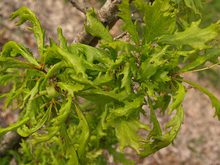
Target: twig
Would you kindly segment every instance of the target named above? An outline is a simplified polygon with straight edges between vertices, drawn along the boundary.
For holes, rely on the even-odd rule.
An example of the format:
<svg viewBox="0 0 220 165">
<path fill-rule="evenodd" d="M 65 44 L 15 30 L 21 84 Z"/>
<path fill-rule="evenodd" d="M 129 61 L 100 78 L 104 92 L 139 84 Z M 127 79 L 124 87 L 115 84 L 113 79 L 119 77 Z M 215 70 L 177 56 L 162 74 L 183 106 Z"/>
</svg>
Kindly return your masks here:
<svg viewBox="0 0 220 165">
<path fill-rule="evenodd" d="M 212 68 L 216 66 L 220 65 L 219 61 L 218 63 L 213 64 L 209 66 L 202 68 L 193 70 L 181 72 L 176 73 L 175 75 L 185 74 L 190 73 L 198 72 L 211 69 Z"/>
<path fill-rule="evenodd" d="M 105 26 L 109 25 L 108 26 L 110 29 L 115 23 L 118 20 L 117 13 L 118 12 L 117 5 L 121 3 L 121 0 L 107 0 L 105 3 L 97 13 L 99 19 Z M 94 41 L 95 37 L 92 36 L 86 32 L 86 31 L 84 27 L 81 32 L 77 35 L 77 38 L 73 41 L 76 43 L 81 43 L 89 45 L 95 45 L 96 41 Z"/>
<path fill-rule="evenodd" d="M 78 10 L 84 14 L 86 14 L 87 7 L 83 6 L 76 0 L 70 0 L 70 2 L 73 6 L 74 7 Z M 84 2 L 84 4 L 85 4 L 85 3 Z"/>
<path fill-rule="evenodd" d="M 210 69 L 220 64 L 220 63 L 217 63 L 213 64 L 204 68 L 197 69 L 185 72 L 182 73 L 189 73 L 202 71 Z"/>
<path fill-rule="evenodd" d="M 120 34 L 113 39 L 116 40 L 122 38 L 128 34 L 127 32 L 124 32 Z"/>
</svg>

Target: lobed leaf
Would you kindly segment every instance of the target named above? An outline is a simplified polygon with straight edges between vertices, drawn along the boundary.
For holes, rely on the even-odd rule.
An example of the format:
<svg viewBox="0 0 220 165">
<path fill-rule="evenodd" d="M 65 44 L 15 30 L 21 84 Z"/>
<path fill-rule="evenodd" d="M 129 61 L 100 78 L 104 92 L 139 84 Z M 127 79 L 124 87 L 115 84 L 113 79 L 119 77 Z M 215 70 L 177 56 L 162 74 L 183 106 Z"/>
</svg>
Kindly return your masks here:
<svg viewBox="0 0 220 165">
<path fill-rule="evenodd" d="M 212 104 L 216 111 L 215 110 L 215 114 L 218 118 L 220 121 L 220 101 L 215 97 L 217 96 L 215 96 L 209 91 L 205 88 L 196 83 L 192 82 L 188 80 L 183 79 L 183 81 L 189 84 L 193 87 L 198 89 L 200 91 L 207 95 L 211 101 Z"/>
<path fill-rule="evenodd" d="M 138 136 L 138 131 L 141 129 L 149 130 L 149 127 L 146 125 L 137 120 L 133 119 L 123 120 L 125 119 L 119 119 L 115 124 L 115 130 L 116 136 L 119 141 L 120 147 L 119 147 L 121 151 L 127 146 L 129 146 L 136 150 L 138 154 L 139 152 L 140 154 L 141 143 L 144 139 L 139 135 Z"/>
<path fill-rule="evenodd" d="M 48 119 L 50 115 L 51 111 L 51 108 L 53 107 L 50 106 L 45 113 L 41 119 L 39 119 L 38 123 L 34 126 L 32 128 L 28 128 L 28 126 L 27 125 L 23 125 L 19 128 L 17 130 L 18 134 L 22 136 L 23 137 L 27 137 L 29 136 L 40 129 L 40 128 L 44 126 L 44 125 Z"/>
<path fill-rule="evenodd" d="M 40 66 L 36 60 L 30 52 L 23 46 L 13 41 L 11 41 L 7 42 L 3 47 L 3 51 L 2 49 L 1 56 L 4 57 L 15 57 L 20 55 L 22 56 L 32 64 L 38 66 L 38 67 Z"/>
<path fill-rule="evenodd" d="M 79 138 L 79 148 L 77 149 L 78 157 L 82 159 L 85 154 L 86 150 L 85 151 L 87 143 L 89 139 L 90 133 L 89 127 L 86 119 L 83 113 L 80 111 L 79 106 L 78 107 L 75 103 L 75 109 L 78 116 L 80 122 L 79 123 L 78 128 L 82 130 L 82 131 Z"/>
<path fill-rule="evenodd" d="M 144 43 L 147 43 L 155 41 L 156 39 L 162 35 L 169 34 L 171 34 L 175 29 L 176 24 L 175 19 L 175 15 L 171 12 L 173 8 L 170 4 L 169 1 L 170 0 L 158 0 L 154 1 L 152 5 L 151 5 L 143 0 L 135 0 L 134 3 L 135 7 L 139 10 L 140 14 L 144 13 L 143 19 L 144 23 L 143 30 L 143 35 Z"/>
<path fill-rule="evenodd" d="M 129 0 L 123 0 L 121 4 L 120 3 L 119 8 L 120 12 L 118 14 L 119 18 L 120 16 L 121 18 L 124 22 L 124 27 L 123 25 L 124 30 L 125 30 L 130 34 L 132 39 L 135 43 L 136 44 L 138 45 L 139 43 L 139 35 L 135 24 L 133 23 L 130 9 Z"/>
<path fill-rule="evenodd" d="M 190 8 L 197 14 L 201 15 L 202 3 L 202 1 L 200 0 L 184 0 L 185 5 Z"/>
<path fill-rule="evenodd" d="M 146 141 L 143 145 L 143 149 L 140 154 L 140 155 L 145 157 L 150 155 L 150 154 L 154 153 L 162 148 L 166 147 L 167 146 L 171 143 L 172 143 L 180 129 L 182 123 L 184 118 L 184 112 L 181 106 L 180 105 L 177 109 L 176 107 L 176 113 L 170 120 L 166 125 L 167 130 L 170 130 L 164 134 L 155 134 L 150 140 Z"/>
<path fill-rule="evenodd" d="M 196 68 L 199 66 L 203 65 L 204 63 L 208 61 L 215 60 L 220 56 L 220 49 L 208 49 L 205 53 L 204 55 L 200 55 L 197 57 L 196 58 L 196 59 L 191 62 L 183 67 L 180 71 L 182 72 L 186 72 Z"/>
<path fill-rule="evenodd" d="M 6 133 L 7 132 L 14 130 L 18 128 L 29 121 L 31 119 L 28 117 L 26 117 L 20 120 L 15 123 L 12 124 L 5 128 L 0 128 L 0 135 L 2 135 Z"/>
<path fill-rule="evenodd" d="M 171 105 L 170 104 L 170 108 L 169 113 L 170 113 L 174 110 L 180 106 L 184 99 L 184 97 L 186 93 L 185 88 L 182 84 L 178 82 L 177 84 L 178 86 L 178 90 L 177 88 L 176 94 L 173 98 L 173 101 Z"/>
<path fill-rule="evenodd" d="M 200 28 L 199 25 L 201 21 L 196 21 L 198 22 L 194 22 L 182 32 L 177 32 L 172 35 L 171 34 L 165 35 L 160 37 L 160 42 L 167 44 L 175 45 L 177 46 L 186 45 L 190 46 L 195 49 L 201 50 L 210 47 L 206 45 L 206 43 L 214 39 L 218 36 L 219 28 L 219 22 L 211 25 L 205 28 Z M 197 35 L 194 35 L 195 34 Z"/>
<path fill-rule="evenodd" d="M 91 9 L 87 11 L 86 16 L 87 20 L 86 21 L 85 28 L 88 33 L 96 37 L 98 37 L 104 40 L 109 42 L 112 41 L 112 37 L 109 32 L 100 21 L 97 16 L 94 10 L 95 9 Z"/>
<path fill-rule="evenodd" d="M 17 25 L 20 25 L 27 21 L 30 21 L 32 25 L 31 29 L 34 33 L 34 34 L 37 44 L 40 55 L 43 56 L 44 50 L 44 32 L 39 21 L 35 15 L 31 10 L 26 7 L 21 7 L 13 13 L 12 12 L 11 19 L 16 19 L 14 18 L 19 17 L 19 22 L 18 20 Z"/>
</svg>

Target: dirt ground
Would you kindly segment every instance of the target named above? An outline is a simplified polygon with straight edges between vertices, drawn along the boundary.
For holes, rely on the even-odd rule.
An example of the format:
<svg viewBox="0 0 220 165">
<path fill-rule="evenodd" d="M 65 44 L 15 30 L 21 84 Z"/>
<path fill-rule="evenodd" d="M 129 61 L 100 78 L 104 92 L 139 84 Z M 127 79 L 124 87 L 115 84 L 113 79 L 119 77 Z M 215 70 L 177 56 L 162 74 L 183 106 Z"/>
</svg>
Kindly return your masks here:
<svg viewBox="0 0 220 165">
<path fill-rule="evenodd" d="M 166 148 L 147 158 L 139 160 L 139 159 L 136 160 L 137 164 L 142 165 L 220 165 L 220 122 L 215 118 L 213 118 L 214 111 L 208 98 L 195 89 L 189 89 L 184 102 L 185 118 L 180 132 L 173 144 Z M 0 49 L 3 44 L 9 40 L 13 40 L 21 42 L 31 49 L 35 49 L 35 43 L 33 39 L 33 35 L 24 28 L 26 26 L 16 27 L 13 21 L 9 21 L 9 14 L 24 5 L 29 7 L 34 11 L 35 11 L 42 23 L 43 27 L 51 38 L 55 38 L 56 34 L 56 27 L 61 26 L 65 35 L 70 43 L 83 26 L 84 15 L 74 8 L 67 2 L 63 0 L 48 0 L 44 1 L 36 0 L 0 0 Z M 214 86 L 209 81 L 204 78 L 198 78 L 198 74 L 186 74 L 184 78 L 196 81 L 209 89 L 220 99 L 220 90 Z M 9 114 L 9 120 L 14 120 Z M 94 1 L 88 1 L 93 5 Z"/>
</svg>

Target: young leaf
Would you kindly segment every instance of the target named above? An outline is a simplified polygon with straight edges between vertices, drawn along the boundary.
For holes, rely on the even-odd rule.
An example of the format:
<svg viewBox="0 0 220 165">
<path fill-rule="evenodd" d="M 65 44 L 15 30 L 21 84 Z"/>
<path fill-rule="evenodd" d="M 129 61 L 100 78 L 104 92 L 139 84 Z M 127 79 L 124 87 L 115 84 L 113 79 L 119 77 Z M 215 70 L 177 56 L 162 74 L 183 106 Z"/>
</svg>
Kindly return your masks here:
<svg viewBox="0 0 220 165">
<path fill-rule="evenodd" d="M 158 0 L 154 1 L 152 5 L 151 5 L 143 0 L 135 0 L 134 2 L 135 6 L 140 12 L 140 14 L 144 13 L 143 22 L 144 20 L 144 25 L 143 29 L 144 35 L 144 41 L 145 43 L 152 42 L 162 35 L 167 34 L 171 34 L 174 30 L 176 25 L 175 20 L 175 15 L 171 12 L 173 8 L 172 7 L 170 4 L 169 0 Z"/>
<path fill-rule="evenodd" d="M 60 27 L 58 27 L 57 30 L 58 36 L 60 43 L 60 47 L 65 49 L 68 50 L 67 41 L 62 32 L 62 28 Z"/>
<path fill-rule="evenodd" d="M 188 80 L 183 79 L 182 81 L 183 81 L 189 84 L 193 87 L 198 89 L 200 91 L 207 95 L 210 99 L 212 103 L 212 104 L 216 111 L 215 110 L 215 114 L 218 118 L 220 121 L 220 101 L 215 97 L 217 96 L 215 96 L 205 88 L 201 86 L 200 85 L 195 83 Z"/>
<path fill-rule="evenodd" d="M 181 32 L 177 32 L 172 35 L 167 35 L 161 36 L 160 41 L 160 42 L 164 43 L 178 46 L 183 45 L 188 45 L 195 49 L 200 49 L 198 50 L 204 49 L 208 47 L 210 47 L 205 44 L 208 42 L 216 38 L 218 34 L 220 25 L 219 22 L 211 25 L 205 28 L 200 28 L 199 25 L 201 21 L 196 21 L 198 22 L 193 22 L 190 26 L 183 31 Z M 197 35 L 194 35 L 195 34 Z"/>
<path fill-rule="evenodd" d="M 200 15 L 201 13 L 202 5 L 202 1 L 200 0 L 184 0 L 186 6 L 192 9 L 195 13 Z"/>
<path fill-rule="evenodd" d="M 173 98 L 173 101 L 171 105 L 170 104 L 170 108 L 169 113 L 170 113 L 174 110 L 180 106 L 184 99 L 185 93 L 186 93 L 185 88 L 181 83 L 177 83 L 178 85 L 178 91 L 177 89 L 176 94 Z"/>
<path fill-rule="evenodd" d="M 155 113 L 155 110 L 153 108 L 152 101 L 149 97 L 148 99 L 148 103 L 150 110 L 150 122 L 152 123 L 153 127 L 150 131 L 147 138 L 149 139 L 151 138 L 160 137 L 162 134 L 162 130 L 159 122 Z"/>
<path fill-rule="evenodd" d="M 137 120 L 133 119 L 123 120 L 125 119 L 119 119 L 115 124 L 115 130 L 116 136 L 119 141 L 120 147 L 118 148 L 122 151 L 126 146 L 130 146 L 131 147 L 137 151 L 137 153 L 140 153 L 141 143 L 144 139 L 139 135 L 138 136 L 138 131 L 141 129 L 149 130 L 149 127 L 146 125 Z"/>
<path fill-rule="evenodd" d="M 28 63 L 18 60 L 14 58 L 8 57 L 4 57 L 0 56 L 0 70 L 3 74 L 3 71 L 5 71 L 9 68 L 32 68 L 32 66 Z"/>
<path fill-rule="evenodd" d="M 98 62 L 104 64 L 102 65 L 109 66 L 113 64 L 113 62 L 111 58 L 110 58 L 108 53 L 107 53 L 101 49 L 92 47 L 92 46 L 81 44 L 74 44 L 70 46 L 70 49 L 69 47 L 71 53 L 76 53 L 74 52 L 78 51 L 78 54 L 82 54 L 86 56 L 86 60 L 90 63 Z"/>
<path fill-rule="evenodd" d="M 50 121 L 52 122 L 54 127 L 58 126 L 58 127 L 62 126 L 60 125 L 65 122 L 71 112 L 72 98 L 71 94 L 70 96 L 69 94 L 67 97 L 67 103 L 66 101 L 60 109 L 57 115 L 58 116 L 54 118 Z"/>
<path fill-rule="evenodd" d="M 15 123 L 12 124 L 5 128 L 0 128 L 0 137 L 3 133 L 4 134 L 7 132 L 14 130 L 18 128 L 29 121 L 29 117 L 26 117 L 20 120 Z"/>
<path fill-rule="evenodd" d="M 88 77 L 87 76 L 85 72 L 85 66 L 83 64 L 83 59 L 82 59 L 76 54 L 72 54 L 65 50 L 57 46 L 53 46 L 53 47 L 48 48 L 45 54 L 45 63 L 50 63 L 53 59 L 57 59 L 65 61 L 65 62 L 68 66 L 73 68 L 76 72 L 78 74 L 82 74 L 83 79 L 84 78 Z"/>
<path fill-rule="evenodd" d="M 160 52 L 157 52 L 143 62 L 142 61 L 141 68 L 141 74 L 143 79 L 148 79 L 153 76 L 162 65 L 163 64 L 165 63 L 165 59 L 164 61 L 162 58 L 164 55 L 166 51 L 167 47 L 163 48 Z"/>
<path fill-rule="evenodd" d="M 186 72 L 191 70 L 197 67 L 202 65 L 206 62 L 214 59 L 215 60 L 219 55 L 220 57 L 220 49 L 208 49 L 205 53 L 204 55 L 200 55 L 197 57 L 196 58 L 196 59 L 191 62 L 183 67 L 180 71 L 182 72 Z"/>
<path fill-rule="evenodd" d="M 154 153 L 162 148 L 166 147 L 167 146 L 171 143 L 172 143 L 180 129 L 182 123 L 184 118 L 184 112 L 181 106 L 180 105 L 177 109 L 176 107 L 176 112 L 175 117 L 174 115 L 166 125 L 166 129 L 169 130 L 169 131 L 162 135 L 157 134 L 148 141 L 146 141 L 143 145 L 143 149 L 140 154 L 140 155 L 145 157 L 150 155 L 150 154 Z"/>
<path fill-rule="evenodd" d="M 39 68 L 39 64 L 38 63 L 31 53 L 23 46 L 13 41 L 11 41 L 7 42 L 3 47 L 3 49 L 1 55 L 1 56 L 6 57 L 15 57 L 20 55 L 22 56 L 32 64 L 38 66 Z"/>
<path fill-rule="evenodd" d="M 40 55 L 43 56 L 44 48 L 44 32 L 39 21 L 35 15 L 31 10 L 26 7 L 22 7 L 16 11 L 11 15 L 11 19 L 16 19 L 14 18 L 18 17 L 20 18 L 18 22 L 17 21 L 17 25 L 20 25 L 27 21 L 30 21 L 32 25 L 31 29 L 34 33 L 35 38 L 36 40 Z"/>
<path fill-rule="evenodd" d="M 130 9 L 129 0 L 123 0 L 121 4 L 119 5 L 119 9 L 120 11 L 118 15 L 120 17 L 121 17 L 125 24 L 124 24 L 123 28 L 130 34 L 132 39 L 135 43 L 136 44 L 138 45 L 139 43 L 139 39 L 138 32 L 136 26 L 133 22 L 132 20 L 131 13 Z"/>
<path fill-rule="evenodd" d="M 116 109 L 110 110 L 109 114 L 107 118 L 107 120 L 111 120 L 109 121 L 116 119 L 120 117 L 129 117 L 130 113 L 131 114 L 133 113 L 131 112 L 138 111 L 138 109 L 140 109 L 143 103 L 144 98 L 142 97 L 144 96 L 141 96 L 136 98 L 131 102 L 125 102 L 125 106 L 124 107 L 120 107 Z"/>
<path fill-rule="evenodd" d="M 90 132 L 88 124 L 84 115 L 80 110 L 78 105 L 75 104 L 75 109 L 77 114 L 80 121 L 78 127 L 78 129 L 79 127 L 82 131 L 80 135 L 79 142 L 79 147 L 77 151 L 79 158 L 83 158 L 83 156 L 84 156 L 87 143 L 88 139 L 90 135 Z"/>
<path fill-rule="evenodd" d="M 27 137 L 35 132 L 41 128 L 45 123 L 48 119 L 51 112 L 51 106 L 50 106 L 45 113 L 41 119 L 40 119 L 36 125 L 31 128 L 29 128 L 25 125 L 23 125 L 19 128 L 17 130 L 18 134 L 22 136 L 23 137 Z"/>
<path fill-rule="evenodd" d="M 123 78 L 121 82 L 121 88 L 125 88 L 128 94 L 131 93 L 131 84 L 132 86 L 131 81 L 131 74 L 130 67 L 130 63 L 127 62 L 125 65 L 125 66 L 121 74 L 123 74 Z"/>
<path fill-rule="evenodd" d="M 87 20 L 86 21 L 85 28 L 87 32 L 96 37 L 98 37 L 104 40 L 109 42 L 112 41 L 112 37 L 108 31 L 104 26 L 99 20 L 97 17 L 96 13 L 95 13 L 94 9 L 91 9 L 87 11 L 86 16 Z"/>
</svg>

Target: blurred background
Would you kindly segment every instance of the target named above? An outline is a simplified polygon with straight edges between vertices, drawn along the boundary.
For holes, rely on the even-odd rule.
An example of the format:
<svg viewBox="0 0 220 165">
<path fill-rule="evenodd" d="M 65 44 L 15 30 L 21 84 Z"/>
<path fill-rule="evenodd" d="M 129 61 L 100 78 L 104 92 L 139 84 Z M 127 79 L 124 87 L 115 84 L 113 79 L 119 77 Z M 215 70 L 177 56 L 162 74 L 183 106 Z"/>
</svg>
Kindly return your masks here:
<svg viewBox="0 0 220 165">
<path fill-rule="evenodd" d="M 215 118 L 213 118 L 214 111 L 208 98 L 199 92 L 190 88 L 184 102 L 185 114 L 185 119 L 180 132 L 176 140 L 168 147 L 145 159 L 140 159 L 131 153 L 131 157 L 136 160 L 137 164 L 144 165 L 152 164 L 159 165 L 220 165 L 220 122 Z M 51 38 L 56 38 L 56 29 L 58 26 L 62 27 L 64 35 L 66 36 L 69 42 L 72 42 L 74 38 L 83 26 L 83 22 L 85 18 L 83 14 L 75 9 L 67 0 L 7 0 L 0 0 L 0 51 L 3 45 L 3 44 L 10 40 L 13 40 L 24 44 L 32 50 L 36 50 L 35 42 L 32 34 L 24 26 L 16 27 L 14 21 L 10 21 L 9 18 L 10 14 L 21 6 L 27 6 L 34 11 L 40 20 L 44 29 L 46 30 L 47 35 Z M 220 68 L 217 66 L 209 70 L 199 73 L 188 73 L 184 75 L 187 79 L 195 81 L 206 87 L 216 95 L 220 100 Z M 220 0 L 204 0 L 204 6 L 202 20 L 202 25 L 205 26 L 213 22 L 220 20 Z M 15 121 L 17 116 L 8 110 L 3 112 L 0 108 L 0 125 L 6 125 Z M 89 0 L 87 5 L 97 8 L 101 6 L 104 0 Z M 0 91 L 5 90 L 0 87 Z"/>
</svg>

